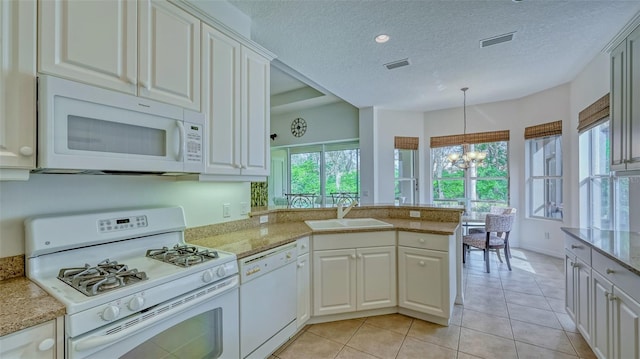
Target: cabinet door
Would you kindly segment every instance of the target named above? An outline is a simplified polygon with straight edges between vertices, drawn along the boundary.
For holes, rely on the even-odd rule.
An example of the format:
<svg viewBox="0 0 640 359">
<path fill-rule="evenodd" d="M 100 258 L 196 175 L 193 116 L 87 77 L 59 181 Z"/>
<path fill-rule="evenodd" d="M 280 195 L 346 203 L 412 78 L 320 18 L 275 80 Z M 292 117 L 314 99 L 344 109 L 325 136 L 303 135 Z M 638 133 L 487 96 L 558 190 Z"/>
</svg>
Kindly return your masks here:
<svg viewBox="0 0 640 359">
<path fill-rule="evenodd" d="M 625 98 L 628 116 L 627 114 L 628 121 L 627 128 L 628 133 L 627 137 L 628 145 L 627 169 L 640 169 L 640 27 L 638 27 L 627 37 L 628 79 L 629 83 Z"/>
<path fill-rule="evenodd" d="M 203 25 L 202 35 L 203 111 L 207 114 L 208 120 L 207 131 L 205 137 L 206 152 L 205 159 L 205 174 L 240 175 L 241 120 L 240 115 L 240 78 L 241 62 L 240 58 L 241 44 L 207 25 Z"/>
<path fill-rule="evenodd" d="M 242 120 L 241 130 L 242 134 L 242 150 L 241 158 L 242 174 L 248 175 L 269 176 L 270 152 L 269 134 L 270 126 L 270 61 L 259 54 L 247 48 L 242 47 Z"/>
<path fill-rule="evenodd" d="M 590 266 L 578 259 L 575 273 L 576 277 L 576 324 L 584 339 L 589 343 L 591 342 L 591 304 L 592 292 L 591 287 L 592 283 L 591 274 L 592 271 Z"/>
<path fill-rule="evenodd" d="M 446 252 L 412 248 L 408 247 L 398 247 L 399 306 L 405 308 L 445 318 L 449 318 L 451 310 L 450 305 L 449 290 L 448 253 Z"/>
<path fill-rule="evenodd" d="M 120 0 L 108 1 L 39 1 L 40 11 L 39 71 L 102 87 L 136 95 L 137 61 L 137 9 L 135 0 Z"/>
<path fill-rule="evenodd" d="M 613 332 L 613 357 L 617 358 L 632 359 L 636 359 L 640 358 L 640 304 L 633 299 L 624 292 L 614 286 L 614 292 L 611 298 L 614 303 Z"/>
<path fill-rule="evenodd" d="M 565 308 L 568 315 L 577 323 L 576 312 L 576 305 L 575 298 L 576 300 L 575 277 L 575 272 L 576 260 L 575 255 L 565 251 Z"/>
<path fill-rule="evenodd" d="M 35 168 L 36 98 L 36 1 L 0 1 L 0 69 L 0 169 L 0 179 L 28 180 L 28 169 Z"/>
<path fill-rule="evenodd" d="M 37 326 L 28 328 L 15 333 L 0 337 L 0 358 L 7 358 L 24 359 L 35 358 L 43 359 L 50 358 L 56 358 L 56 334 L 55 319 Z"/>
<path fill-rule="evenodd" d="M 200 112 L 200 33 L 200 20 L 166 1 L 152 0 L 139 0 L 139 23 L 138 96 L 173 104 Z"/>
<path fill-rule="evenodd" d="M 396 306 L 396 250 L 395 246 L 383 247 L 361 248 L 356 250 L 357 264 L 357 310 L 364 310 Z"/>
<path fill-rule="evenodd" d="M 311 312 L 311 296 L 310 298 L 311 293 L 310 282 L 311 268 L 309 264 L 309 255 L 307 252 L 306 254 L 299 256 L 297 260 L 297 327 L 300 328 L 309 320 Z"/>
<path fill-rule="evenodd" d="M 627 108 L 625 98 L 627 91 L 627 60 L 626 41 L 624 41 L 611 52 L 611 92 L 610 101 L 611 118 L 610 122 L 611 162 L 611 169 L 616 170 L 625 169 L 626 150 L 625 125 L 625 120 L 627 116 Z"/>
<path fill-rule="evenodd" d="M 612 325 L 611 321 L 612 317 L 611 308 L 609 297 L 612 293 L 613 289 L 613 284 L 593 270 L 592 274 L 593 278 L 592 285 L 593 290 L 592 295 L 592 323 L 591 340 L 592 348 L 597 357 L 601 359 L 612 358 L 610 342 L 611 344 Z"/>
<path fill-rule="evenodd" d="M 336 314 L 337 313 L 352 312 L 356 310 L 356 260 L 355 249 L 342 249 L 340 250 L 331 250 L 315 251 L 313 255 L 313 290 L 314 296 L 313 301 L 314 311 L 314 315 Z"/>
</svg>

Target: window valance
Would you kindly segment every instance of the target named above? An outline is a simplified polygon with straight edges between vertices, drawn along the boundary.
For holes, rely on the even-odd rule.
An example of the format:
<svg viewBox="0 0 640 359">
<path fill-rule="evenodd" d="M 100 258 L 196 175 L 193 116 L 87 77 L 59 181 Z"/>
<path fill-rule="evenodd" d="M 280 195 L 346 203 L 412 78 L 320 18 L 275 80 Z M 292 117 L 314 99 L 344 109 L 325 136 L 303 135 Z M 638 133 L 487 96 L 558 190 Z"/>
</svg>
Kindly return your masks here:
<svg viewBox="0 0 640 359">
<path fill-rule="evenodd" d="M 579 123 L 577 128 L 580 133 L 588 130 L 598 125 L 603 122 L 609 117 L 610 112 L 610 106 L 609 93 L 608 93 L 602 97 L 586 108 L 579 113 Z"/>
<path fill-rule="evenodd" d="M 441 136 L 431 137 L 430 142 L 430 147 L 434 148 L 450 146 L 455 146 L 465 144 L 472 144 L 503 141 L 509 141 L 510 135 L 510 130 L 502 130 L 500 131 L 494 131 L 477 133 L 461 134 L 445 136 Z"/>
<path fill-rule="evenodd" d="M 540 138 L 549 136 L 560 135 L 562 134 L 562 121 L 555 121 L 534 126 L 526 127 L 525 129 L 524 138 L 529 139 Z"/>
<path fill-rule="evenodd" d="M 417 137 L 407 137 L 395 136 L 394 139 L 394 148 L 396 149 L 413 150 L 417 150 L 418 148 L 419 142 L 419 138 Z"/>
</svg>

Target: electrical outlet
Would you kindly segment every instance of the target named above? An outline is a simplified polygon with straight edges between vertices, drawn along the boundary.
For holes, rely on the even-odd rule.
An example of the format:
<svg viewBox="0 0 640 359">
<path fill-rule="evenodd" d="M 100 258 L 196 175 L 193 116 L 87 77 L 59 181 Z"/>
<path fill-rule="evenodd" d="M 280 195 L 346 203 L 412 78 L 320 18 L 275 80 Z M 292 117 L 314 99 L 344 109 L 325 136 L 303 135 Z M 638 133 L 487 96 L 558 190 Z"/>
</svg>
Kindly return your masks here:
<svg viewBox="0 0 640 359">
<path fill-rule="evenodd" d="M 241 214 L 243 214 L 244 215 L 249 213 L 250 211 L 249 207 L 248 202 L 241 202 L 240 204 L 241 210 Z"/>
<path fill-rule="evenodd" d="M 268 221 L 268 215 L 262 215 L 259 220 L 260 224 L 267 223 Z"/>
<path fill-rule="evenodd" d="M 229 203 L 225 203 L 224 205 L 223 203 L 223 217 L 226 218 L 230 217 L 230 205 Z"/>
<path fill-rule="evenodd" d="M 410 211 L 409 213 L 410 217 L 419 218 L 420 218 L 420 211 Z"/>
<path fill-rule="evenodd" d="M 550 239 L 550 235 L 549 232 L 545 232 L 544 235 L 545 239 Z"/>
</svg>

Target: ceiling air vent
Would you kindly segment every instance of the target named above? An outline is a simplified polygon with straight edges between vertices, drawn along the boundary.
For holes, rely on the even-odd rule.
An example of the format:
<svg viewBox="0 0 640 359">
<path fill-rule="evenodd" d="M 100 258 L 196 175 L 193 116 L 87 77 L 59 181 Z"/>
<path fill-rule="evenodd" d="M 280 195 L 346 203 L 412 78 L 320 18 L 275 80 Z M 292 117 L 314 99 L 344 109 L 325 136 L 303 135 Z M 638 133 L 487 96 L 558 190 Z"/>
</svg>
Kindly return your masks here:
<svg viewBox="0 0 640 359">
<path fill-rule="evenodd" d="M 410 65 L 409 59 L 408 58 L 400 60 L 391 62 L 384 64 L 385 67 L 389 70 L 395 69 L 401 67 L 407 66 Z"/>
<path fill-rule="evenodd" d="M 480 41 L 480 47 L 483 48 L 501 43 L 505 42 L 512 41 L 515 34 L 515 32 L 510 32 L 512 33 L 509 33 L 481 40 Z"/>
</svg>

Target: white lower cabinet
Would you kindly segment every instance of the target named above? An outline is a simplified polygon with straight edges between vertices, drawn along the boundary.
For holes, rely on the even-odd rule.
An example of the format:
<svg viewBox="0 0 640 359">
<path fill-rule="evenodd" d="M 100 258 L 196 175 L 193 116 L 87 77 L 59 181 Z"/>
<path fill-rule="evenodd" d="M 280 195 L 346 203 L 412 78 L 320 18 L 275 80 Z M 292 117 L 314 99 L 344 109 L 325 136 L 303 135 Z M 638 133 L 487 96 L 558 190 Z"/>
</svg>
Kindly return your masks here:
<svg viewBox="0 0 640 359">
<path fill-rule="evenodd" d="M 398 251 L 399 297 L 399 306 L 428 314 L 444 317 L 449 317 L 450 308 L 449 288 L 448 256 L 447 252 L 429 250 L 406 247 L 399 247 Z"/>
<path fill-rule="evenodd" d="M 37 358 L 41 359 L 58 357 L 61 352 L 62 343 L 58 342 L 56 334 L 56 320 L 51 320 L 42 324 L 0 337 L 0 358 L 23 359 Z"/>
<path fill-rule="evenodd" d="M 574 321 L 578 329 L 586 341 L 590 344 L 591 338 L 591 320 L 592 316 L 591 309 L 591 301 L 592 285 L 591 274 L 592 270 L 590 261 L 587 263 L 567 249 L 565 253 L 565 270 L 566 300 L 565 307 L 568 314 Z"/>
<path fill-rule="evenodd" d="M 309 236 L 298 240 L 297 277 L 297 328 L 301 328 L 311 317 L 311 269 L 309 253 Z"/>
<path fill-rule="evenodd" d="M 450 319 L 454 304 L 456 293 L 456 246 L 455 235 L 444 235 L 398 231 L 398 247 L 399 305 L 401 314 L 419 315 L 421 319 L 429 320 L 446 326 Z M 416 312 L 410 314 L 406 310 Z"/>
<path fill-rule="evenodd" d="M 593 305 L 591 309 L 593 326 L 591 338 L 591 347 L 598 358 L 602 359 L 609 358 L 640 358 L 640 305 L 637 300 L 614 284 L 608 277 L 613 276 L 612 281 L 618 276 L 627 274 L 626 270 L 622 270 L 613 266 L 607 265 L 596 269 L 596 262 L 594 265 L 592 285 L 593 289 L 591 297 Z M 630 290 L 637 289 L 637 284 Z M 603 259 L 604 264 L 609 260 Z"/>
<path fill-rule="evenodd" d="M 313 242 L 313 315 L 325 315 L 391 307 L 397 306 L 396 293 L 396 257 L 395 232 L 378 232 L 356 233 L 344 235 L 314 235 Z"/>
</svg>

